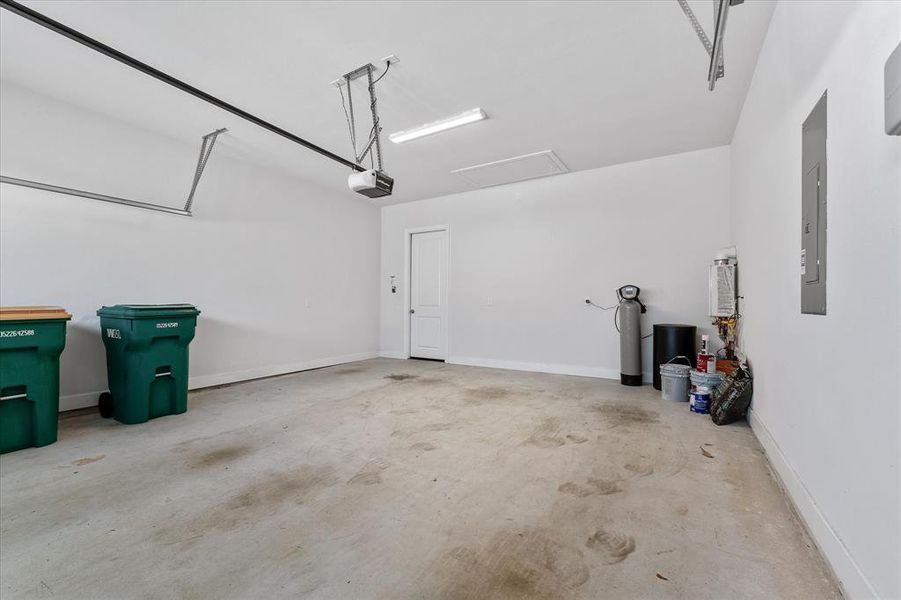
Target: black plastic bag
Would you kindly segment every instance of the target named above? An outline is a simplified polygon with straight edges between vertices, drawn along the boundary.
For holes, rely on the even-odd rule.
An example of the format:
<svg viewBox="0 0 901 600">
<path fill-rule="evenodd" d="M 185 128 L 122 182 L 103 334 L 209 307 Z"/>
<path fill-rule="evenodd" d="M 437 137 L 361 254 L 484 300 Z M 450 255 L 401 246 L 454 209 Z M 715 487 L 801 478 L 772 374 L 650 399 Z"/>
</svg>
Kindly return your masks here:
<svg viewBox="0 0 901 600">
<path fill-rule="evenodd" d="M 711 398 L 710 413 L 712 421 L 718 425 L 725 425 L 739 420 L 745 417 L 752 398 L 752 377 L 746 363 L 742 364 L 726 377 L 713 393 Z"/>
</svg>

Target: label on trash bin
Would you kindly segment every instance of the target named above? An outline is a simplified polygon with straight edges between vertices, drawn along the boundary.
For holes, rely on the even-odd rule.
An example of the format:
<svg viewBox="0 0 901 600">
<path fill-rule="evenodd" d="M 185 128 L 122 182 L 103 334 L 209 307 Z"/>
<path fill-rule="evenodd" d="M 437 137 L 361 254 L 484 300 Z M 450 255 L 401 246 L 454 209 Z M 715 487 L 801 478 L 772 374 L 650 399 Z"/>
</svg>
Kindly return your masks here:
<svg viewBox="0 0 901 600">
<path fill-rule="evenodd" d="M 106 328 L 106 335 L 108 339 L 121 339 L 121 332 L 119 329 L 111 328 Z"/>
<path fill-rule="evenodd" d="M 177 328 L 178 326 L 178 322 L 160 322 L 156 323 L 156 328 L 161 329 L 173 328 Z"/>
<path fill-rule="evenodd" d="M 0 331 L 0 337 L 6 338 L 9 337 L 18 337 L 35 336 L 35 329 L 24 329 L 22 330 L 12 330 Z"/>
</svg>

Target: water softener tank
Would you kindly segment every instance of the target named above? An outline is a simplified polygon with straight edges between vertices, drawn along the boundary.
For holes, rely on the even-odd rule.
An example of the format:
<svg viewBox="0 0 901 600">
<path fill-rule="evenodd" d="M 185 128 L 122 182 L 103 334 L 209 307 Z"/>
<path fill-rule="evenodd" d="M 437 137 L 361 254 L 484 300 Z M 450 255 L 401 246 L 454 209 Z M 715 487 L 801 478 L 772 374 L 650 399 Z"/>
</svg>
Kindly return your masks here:
<svg viewBox="0 0 901 600">
<path fill-rule="evenodd" d="M 640 315 L 647 310 L 639 299 L 640 288 L 633 285 L 626 285 L 617 290 L 619 301 L 616 318 L 620 335 L 621 367 L 621 384 L 631 386 L 642 386 L 641 349 L 641 322 Z"/>
</svg>

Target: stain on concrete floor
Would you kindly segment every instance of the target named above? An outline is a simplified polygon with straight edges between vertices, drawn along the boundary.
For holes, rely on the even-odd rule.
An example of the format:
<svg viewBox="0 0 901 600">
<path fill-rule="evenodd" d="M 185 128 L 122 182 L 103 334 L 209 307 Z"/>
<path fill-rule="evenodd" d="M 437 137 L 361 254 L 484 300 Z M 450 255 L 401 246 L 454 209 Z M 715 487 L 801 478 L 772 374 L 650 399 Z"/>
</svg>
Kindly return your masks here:
<svg viewBox="0 0 901 600">
<path fill-rule="evenodd" d="M 224 466 L 232 463 L 253 452 L 253 447 L 248 444 L 239 443 L 222 446 L 212 449 L 208 449 L 202 448 L 193 452 L 188 461 L 189 468 L 212 468 Z"/>
<path fill-rule="evenodd" d="M 510 398 L 515 392 L 508 387 L 493 385 L 488 385 L 464 390 L 464 396 L 465 402 L 470 405 L 480 405 L 485 403 L 505 400 Z"/>
<path fill-rule="evenodd" d="M 430 442 L 416 442 L 410 446 L 410 450 L 426 452 L 434 450 L 439 447 Z"/>
<path fill-rule="evenodd" d="M 191 393 L 188 413 L 127 427 L 87 413 L 62 419 L 58 444 L 0 456 L 0 594 L 4 598 L 377 598 L 381 599 L 620 598 L 840 598 L 833 580 L 769 474 L 761 449 L 745 424 L 718 428 L 683 405 L 663 402 L 653 388 L 624 388 L 614 381 L 383 359 Z M 716 448 L 714 461 L 697 448 Z"/>
<path fill-rule="evenodd" d="M 573 482 L 566 482 L 557 487 L 559 492 L 580 498 L 584 498 L 597 495 L 604 496 L 617 493 L 622 491 L 621 482 L 617 480 L 613 480 L 594 478 L 588 478 L 585 485 Z"/>
<path fill-rule="evenodd" d="M 351 366 L 349 367 L 345 367 L 334 369 L 332 372 L 337 375 L 349 375 L 354 374 L 361 373 L 365 372 L 365 368 L 357 366 Z"/>
<path fill-rule="evenodd" d="M 105 458 L 105 454 L 101 454 L 96 456 L 83 458 L 72 461 L 70 464 L 74 466 L 84 466 L 93 463 L 97 462 Z"/>
<path fill-rule="evenodd" d="M 392 373 L 383 377 L 386 379 L 399 382 L 402 381 L 412 380 L 418 378 L 418 375 L 411 374 L 405 373 L 398 373 L 396 374 Z"/>
<path fill-rule="evenodd" d="M 598 529 L 593 535 L 589 537 L 586 543 L 586 547 L 596 552 L 602 556 L 602 560 L 607 564 L 614 564 L 624 561 L 635 549 L 635 540 L 630 536 L 622 533 L 609 531 L 602 529 Z"/>
<path fill-rule="evenodd" d="M 381 473 L 388 468 L 389 464 L 382 460 L 376 459 L 368 462 L 353 476 L 346 482 L 351 485 L 373 485 L 382 483 L 382 477 Z"/>
<path fill-rule="evenodd" d="M 324 489 L 338 483 L 337 471 L 329 466 L 302 465 L 285 471 L 275 471 L 256 477 L 227 497 L 207 504 L 194 504 L 178 507 L 171 517 L 150 525 L 153 531 L 148 541 L 165 546 L 193 542 L 206 536 L 219 537 L 222 533 L 245 527 L 250 527 L 280 511 L 286 503 L 301 504 L 308 501 Z"/>
<path fill-rule="evenodd" d="M 635 426 L 658 422 L 660 416 L 657 412 L 634 406 L 618 404 L 603 403 L 593 406 L 592 410 L 602 416 L 605 422 L 611 427 L 630 426 Z"/>
<path fill-rule="evenodd" d="M 539 530 L 503 530 L 493 535 L 485 547 L 455 547 L 444 554 L 430 567 L 426 576 L 419 584 L 423 597 L 460 599 L 533 598 L 561 598 L 583 586 L 589 579 L 590 573 L 581 550 L 555 540 L 552 533 Z"/>
</svg>

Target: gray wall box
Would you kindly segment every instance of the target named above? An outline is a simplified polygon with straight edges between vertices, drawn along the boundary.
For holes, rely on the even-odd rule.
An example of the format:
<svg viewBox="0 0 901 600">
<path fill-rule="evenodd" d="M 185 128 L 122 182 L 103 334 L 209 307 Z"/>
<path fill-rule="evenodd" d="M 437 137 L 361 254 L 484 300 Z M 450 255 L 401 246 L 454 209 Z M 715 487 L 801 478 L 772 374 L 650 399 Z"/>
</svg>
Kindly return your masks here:
<svg viewBox="0 0 901 600">
<path fill-rule="evenodd" d="M 802 227 L 800 263 L 801 269 L 801 313 L 826 315 L 826 248 L 827 184 L 826 151 L 827 129 L 827 96 L 825 92 L 804 122 L 802 128 L 802 182 L 801 207 Z"/>
<path fill-rule="evenodd" d="M 901 135 L 901 42 L 888 58 L 884 69 L 885 91 L 885 132 L 890 135 Z"/>
</svg>

